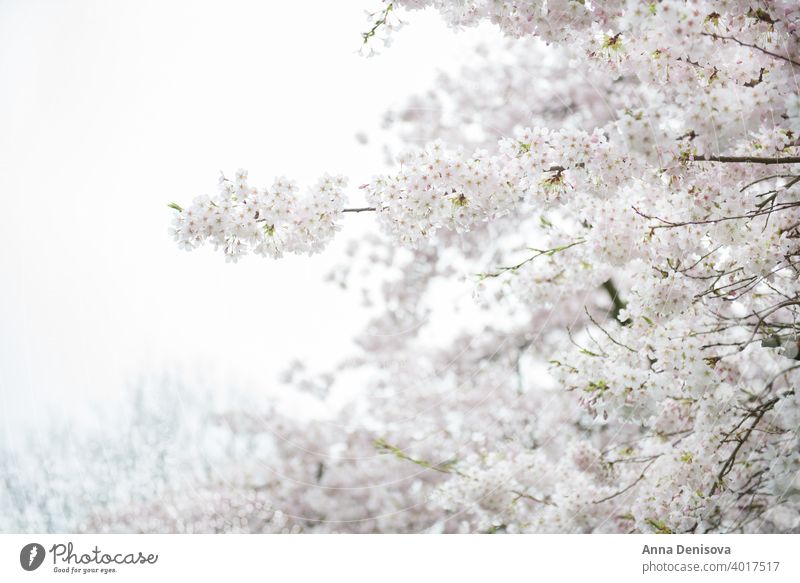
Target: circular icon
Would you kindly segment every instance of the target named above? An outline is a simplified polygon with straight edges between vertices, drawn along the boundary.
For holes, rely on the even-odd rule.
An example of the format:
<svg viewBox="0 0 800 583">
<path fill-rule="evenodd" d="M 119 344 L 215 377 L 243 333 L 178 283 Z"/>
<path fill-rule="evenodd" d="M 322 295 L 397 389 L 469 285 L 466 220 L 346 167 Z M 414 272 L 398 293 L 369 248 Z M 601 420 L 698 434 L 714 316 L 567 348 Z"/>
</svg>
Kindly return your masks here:
<svg viewBox="0 0 800 583">
<path fill-rule="evenodd" d="M 36 543 L 30 543 L 23 547 L 20 553 L 20 563 L 23 569 L 27 571 L 32 571 L 38 568 L 43 562 L 46 554 L 43 545 Z"/>
</svg>

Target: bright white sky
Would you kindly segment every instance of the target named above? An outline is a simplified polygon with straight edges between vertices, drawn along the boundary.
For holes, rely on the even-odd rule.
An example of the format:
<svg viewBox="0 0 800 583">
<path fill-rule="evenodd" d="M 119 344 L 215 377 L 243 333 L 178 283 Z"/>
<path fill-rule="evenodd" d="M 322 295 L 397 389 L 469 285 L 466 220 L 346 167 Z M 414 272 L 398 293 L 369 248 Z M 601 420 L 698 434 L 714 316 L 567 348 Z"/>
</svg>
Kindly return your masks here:
<svg viewBox="0 0 800 583">
<path fill-rule="evenodd" d="M 233 266 L 209 249 L 191 254 L 177 250 L 167 233 L 170 211 L 165 204 L 213 191 L 220 169 L 231 175 L 238 167 L 249 168 L 252 181 L 265 185 L 281 173 L 307 183 L 326 170 L 350 175 L 354 188 L 383 167 L 379 142 L 359 146 L 354 133 L 377 129 L 384 109 L 430 84 L 436 70 L 459 61 L 473 34 L 453 34 L 432 14 L 414 14 L 391 48 L 368 60 L 355 54 L 365 25 L 364 9 L 379 7 L 378 0 L 275 2 L 138 1 L 134 2 L 0 0 L 0 399 L 0 421 L 4 427 L 44 420 L 41 411 L 51 409 L 69 418 L 95 403 L 118 400 L 141 375 L 168 370 L 223 387 L 233 384 L 267 391 L 278 371 L 295 356 L 323 364 L 336 360 L 359 323 L 358 302 L 320 280 L 337 253 L 278 261 L 250 257 Z M 348 216 L 348 224 L 371 219 Z"/>
</svg>

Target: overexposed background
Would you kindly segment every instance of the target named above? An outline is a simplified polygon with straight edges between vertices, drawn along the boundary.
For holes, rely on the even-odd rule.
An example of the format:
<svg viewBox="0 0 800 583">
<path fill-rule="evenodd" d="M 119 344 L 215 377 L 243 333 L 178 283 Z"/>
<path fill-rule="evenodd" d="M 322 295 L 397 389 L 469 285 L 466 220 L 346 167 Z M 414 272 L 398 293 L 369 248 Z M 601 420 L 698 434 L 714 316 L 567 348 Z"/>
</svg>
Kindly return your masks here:
<svg viewBox="0 0 800 583">
<path fill-rule="evenodd" d="M 384 167 L 378 130 L 384 110 L 430 84 L 436 72 L 462 61 L 475 33 L 453 34 L 435 14 L 415 13 L 390 47 L 371 60 L 359 55 L 360 35 L 367 27 L 364 9 L 379 10 L 379 0 L 279 2 L 140 1 L 136 2 L 0 0 L 0 422 L 7 441 L 16 427 L 46 425 L 52 413 L 68 424 L 91 417 L 98 404 L 121 403 L 138 377 L 165 371 L 224 390 L 233 384 L 264 395 L 273 390 L 275 375 L 295 357 L 323 367 L 341 357 L 362 320 L 357 299 L 322 281 L 324 273 L 338 259 L 342 242 L 321 256 L 274 261 L 250 256 L 232 266 L 210 248 L 188 254 L 177 249 L 167 233 L 171 212 L 165 204 L 215 190 L 219 170 L 231 176 L 238 167 L 248 168 L 253 183 L 267 186 L 276 175 L 287 175 L 305 186 L 326 170 L 350 176 L 351 191 Z M 371 217 L 347 216 L 346 235 L 357 235 Z M 372 138 L 365 146 L 355 139 L 360 130 Z"/>
</svg>

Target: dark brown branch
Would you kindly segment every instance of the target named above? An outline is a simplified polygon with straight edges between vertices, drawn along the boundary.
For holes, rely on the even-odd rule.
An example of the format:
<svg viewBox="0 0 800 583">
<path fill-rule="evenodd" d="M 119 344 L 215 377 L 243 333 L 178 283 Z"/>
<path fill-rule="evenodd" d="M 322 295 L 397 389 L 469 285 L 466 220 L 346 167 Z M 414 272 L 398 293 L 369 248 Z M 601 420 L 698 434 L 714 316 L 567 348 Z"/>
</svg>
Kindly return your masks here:
<svg viewBox="0 0 800 583">
<path fill-rule="evenodd" d="M 737 443 L 729 456 L 725 460 L 709 493 L 709 496 L 713 496 L 718 490 L 724 487 L 724 479 L 733 468 L 736 462 L 737 455 L 763 418 L 782 398 L 794 394 L 793 390 L 773 398 L 752 410 L 748 411 L 748 413 L 727 436 L 723 443 L 728 441 L 727 437 L 732 437 L 735 432 L 737 432 L 745 420 L 752 418 L 753 420 L 749 427 L 746 428 L 741 435 L 737 435 L 732 439 Z"/>
<path fill-rule="evenodd" d="M 646 465 L 637 479 L 626 487 L 619 491 L 613 494 L 598 500 L 593 501 L 593 504 L 599 504 L 610 500 L 623 494 L 628 491 L 635 486 L 641 481 L 645 478 L 647 470 L 655 463 L 656 459 L 654 459 Z"/>
<path fill-rule="evenodd" d="M 672 222 L 659 217 L 648 215 L 640 211 L 636 207 L 632 207 L 635 212 L 640 216 L 649 220 L 657 220 L 663 224 L 650 226 L 651 232 L 657 229 L 680 227 L 690 225 L 697 225 L 714 224 L 727 221 L 746 219 L 751 219 L 800 206 L 800 202 L 787 202 L 776 205 L 764 210 L 753 211 L 743 215 L 730 216 L 704 220 L 677 222 Z"/>
<path fill-rule="evenodd" d="M 621 297 L 613 281 L 609 279 L 602 284 L 602 288 L 607 292 L 612 302 L 611 316 L 614 320 L 618 320 L 619 315 L 622 310 L 626 308 L 627 304 Z"/>
<path fill-rule="evenodd" d="M 748 163 L 772 165 L 781 164 L 800 164 L 800 156 L 774 157 L 740 156 L 733 156 L 717 155 L 719 156 L 698 154 L 693 156 L 689 161 L 700 162 L 740 163 Z"/>
<path fill-rule="evenodd" d="M 342 211 L 345 213 L 354 213 L 369 212 L 373 212 L 377 210 L 375 207 L 359 207 L 357 208 L 346 208 Z"/>
<path fill-rule="evenodd" d="M 613 343 L 630 351 L 631 352 L 636 353 L 637 351 L 630 347 L 618 341 L 604 328 L 593 318 L 586 307 L 584 305 L 584 310 L 587 316 L 593 324 L 605 334 Z M 615 318 L 616 321 L 616 315 Z"/>
<path fill-rule="evenodd" d="M 775 53 L 754 44 L 747 43 L 739 40 L 734 37 L 724 36 L 711 33 L 706 33 L 704 32 L 700 34 L 719 40 L 728 41 L 733 41 L 741 46 L 754 49 L 768 55 L 785 61 L 795 66 L 800 67 L 800 63 L 786 56 Z"/>
</svg>

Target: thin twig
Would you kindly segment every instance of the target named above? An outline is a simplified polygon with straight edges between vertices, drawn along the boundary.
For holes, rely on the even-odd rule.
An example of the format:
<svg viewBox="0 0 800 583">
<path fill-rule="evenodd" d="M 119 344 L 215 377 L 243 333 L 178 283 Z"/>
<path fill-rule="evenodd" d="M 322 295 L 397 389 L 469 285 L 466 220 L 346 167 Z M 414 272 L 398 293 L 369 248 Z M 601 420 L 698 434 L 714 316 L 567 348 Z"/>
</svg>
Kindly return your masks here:
<svg viewBox="0 0 800 583">
<path fill-rule="evenodd" d="M 800 67 L 800 63 L 788 57 L 770 51 L 762 47 L 741 41 L 733 37 L 719 35 L 712 33 L 704 32 L 700 34 L 719 40 L 728 41 L 733 41 L 741 46 L 754 49 L 768 55 L 785 61 L 795 66 Z"/>
<path fill-rule="evenodd" d="M 357 208 L 346 208 L 342 211 L 345 213 L 354 213 L 369 212 L 373 212 L 377 210 L 375 207 L 359 207 Z"/>
</svg>

